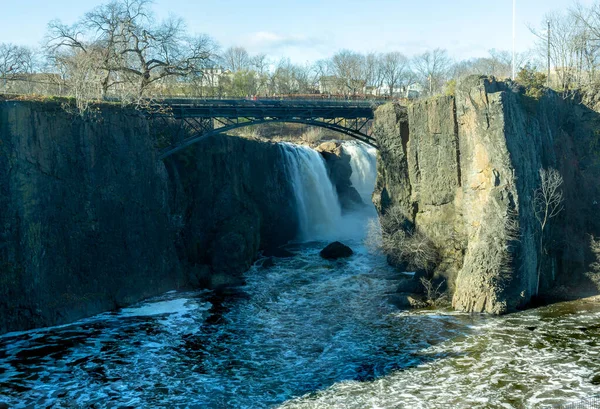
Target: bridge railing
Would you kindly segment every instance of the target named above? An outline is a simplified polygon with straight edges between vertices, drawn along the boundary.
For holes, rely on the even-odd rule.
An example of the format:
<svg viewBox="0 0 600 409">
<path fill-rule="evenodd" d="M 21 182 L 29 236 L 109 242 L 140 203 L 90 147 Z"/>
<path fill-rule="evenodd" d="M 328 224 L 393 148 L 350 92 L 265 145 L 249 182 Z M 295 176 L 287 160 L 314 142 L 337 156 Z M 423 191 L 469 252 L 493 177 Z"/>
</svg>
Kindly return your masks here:
<svg viewBox="0 0 600 409">
<path fill-rule="evenodd" d="M 157 104 L 176 105 L 205 106 L 270 106 L 293 107 L 349 107 L 370 108 L 378 106 L 388 102 L 384 100 L 355 100 L 333 99 L 324 100 L 320 99 L 278 99 L 272 98 L 250 99 L 214 99 L 192 98 L 166 98 L 156 101 Z"/>
</svg>

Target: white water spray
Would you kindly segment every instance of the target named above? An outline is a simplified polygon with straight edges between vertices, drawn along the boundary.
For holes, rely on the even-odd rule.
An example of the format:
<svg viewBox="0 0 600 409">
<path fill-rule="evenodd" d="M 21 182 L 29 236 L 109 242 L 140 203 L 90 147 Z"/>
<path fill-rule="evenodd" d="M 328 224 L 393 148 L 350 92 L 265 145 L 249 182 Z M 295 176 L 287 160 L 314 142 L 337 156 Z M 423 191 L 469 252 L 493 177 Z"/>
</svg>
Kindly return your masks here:
<svg viewBox="0 0 600 409">
<path fill-rule="evenodd" d="M 321 155 L 314 150 L 307 147 L 288 143 L 281 143 L 294 189 L 300 226 L 300 240 L 305 241 L 330 239 L 335 236 L 336 229 L 339 227 L 342 217 L 341 207 L 334 186 L 329 178 L 325 162 Z"/>
<path fill-rule="evenodd" d="M 349 141 L 343 143 L 342 148 L 351 158 L 350 164 L 352 169 L 351 182 L 353 187 L 356 189 L 364 203 L 370 206 L 372 202 L 372 195 L 376 179 L 376 149 L 361 142 Z"/>
</svg>

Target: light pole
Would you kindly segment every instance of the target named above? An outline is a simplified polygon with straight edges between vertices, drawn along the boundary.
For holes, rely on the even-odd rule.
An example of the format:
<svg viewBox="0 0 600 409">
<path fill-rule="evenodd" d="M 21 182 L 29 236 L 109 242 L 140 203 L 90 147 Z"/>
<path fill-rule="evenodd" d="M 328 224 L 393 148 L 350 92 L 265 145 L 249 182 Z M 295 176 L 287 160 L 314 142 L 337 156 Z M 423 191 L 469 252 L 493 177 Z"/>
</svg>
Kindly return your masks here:
<svg viewBox="0 0 600 409">
<path fill-rule="evenodd" d="M 515 52 L 516 32 L 516 0 L 513 0 L 513 7 L 512 28 L 512 80 L 515 80 L 516 74 Z"/>
<path fill-rule="evenodd" d="M 550 20 L 547 20 L 547 50 L 547 86 L 549 89 L 550 85 L 550 80 L 551 60 L 550 44 L 551 38 L 551 24 Z"/>
</svg>

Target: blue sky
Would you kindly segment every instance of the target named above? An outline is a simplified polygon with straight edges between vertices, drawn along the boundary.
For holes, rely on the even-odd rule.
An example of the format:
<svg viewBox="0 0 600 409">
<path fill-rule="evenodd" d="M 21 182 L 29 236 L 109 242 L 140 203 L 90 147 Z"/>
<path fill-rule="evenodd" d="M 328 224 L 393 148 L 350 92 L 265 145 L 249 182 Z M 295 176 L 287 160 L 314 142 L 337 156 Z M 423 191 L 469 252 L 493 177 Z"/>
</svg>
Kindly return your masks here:
<svg viewBox="0 0 600 409">
<path fill-rule="evenodd" d="M 410 56 L 435 47 L 446 48 L 455 59 L 485 56 L 490 48 L 510 50 L 512 42 L 512 0 L 282 0 L 155 0 L 153 10 L 159 19 L 174 14 L 184 18 L 191 32 L 211 34 L 224 48 L 233 45 L 245 46 L 251 53 L 264 52 L 273 57 L 288 57 L 300 63 L 330 56 L 337 50 L 347 48 L 362 52 L 377 51 L 400 51 Z M 3 4 L 0 10 L 0 41 L 28 45 L 38 45 L 44 35 L 47 22 L 55 18 L 71 24 L 83 13 L 106 1 L 96 0 L 0 0 Z M 517 0 L 517 50 L 524 50 L 532 46 L 534 39 L 527 28 L 527 24 L 539 25 L 547 12 L 566 10 L 574 5 L 574 0 Z M 584 5 L 592 4 L 592 0 L 579 0 Z"/>
</svg>

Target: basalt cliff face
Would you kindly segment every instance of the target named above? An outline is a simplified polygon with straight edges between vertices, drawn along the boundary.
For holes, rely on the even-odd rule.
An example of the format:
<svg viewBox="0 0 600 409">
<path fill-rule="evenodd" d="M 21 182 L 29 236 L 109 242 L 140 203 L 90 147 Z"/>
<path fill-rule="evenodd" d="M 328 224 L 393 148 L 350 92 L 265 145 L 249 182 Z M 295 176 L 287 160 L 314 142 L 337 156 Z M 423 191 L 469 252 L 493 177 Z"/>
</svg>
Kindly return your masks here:
<svg viewBox="0 0 600 409">
<path fill-rule="evenodd" d="M 216 135 L 205 138 L 181 154 L 165 160 L 172 181 L 171 200 L 173 215 L 181 227 L 177 240 L 180 257 L 190 274 L 190 280 L 194 286 L 215 287 L 240 284 L 241 274 L 249 268 L 259 250 L 271 250 L 295 238 L 299 228 L 294 193 L 283 147 L 277 144 L 221 135 Z"/>
<path fill-rule="evenodd" d="M 178 263 L 172 239 L 174 234 L 169 218 L 167 173 L 153 150 L 146 122 L 141 116 L 108 108 L 95 121 L 81 121 L 67 114 L 57 105 L 23 102 L 4 102 L 0 110 L 0 332 L 57 324 L 134 302 L 142 298 L 183 285 L 183 274 Z"/>
<path fill-rule="evenodd" d="M 161 161 L 154 146 L 149 121 L 136 111 L 107 106 L 91 119 L 85 120 L 67 113 L 57 103 L 0 101 L 0 333 L 63 323 L 130 304 L 172 289 L 226 284 L 239 281 L 239 276 L 255 260 L 258 250 L 283 244 L 295 235 L 297 227 L 288 178 L 283 175 L 283 155 L 277 145 L 224 136 L 209 138 L 187 153 Z"/>
<path fill-rule="evenodd" d="M 391 104 L 380 107 L 376 112 L 375 131 L 379 145 L 378 178 L 373 200 L 381 214 L 392 206 L 400 207 L 406 220 L 432 240 L 441 256 L 433 277 L 445 279 L 453 296 L 452 305 L 459 310 L 475 312 L 504 313 L 526 306 L 536 293 L 538 262 L 541 267 L 540 296 L 555 293 L 559 287 L 565 294 L 592 290 L 584 275 L 592 258 L 589 249 L 589 236 L 600 231 L 597 219 L 600 166 L 598 113 L 550 91 L 539 100 L 528 97 L 523 89 L 512 83 L 497 82 L 493 79 L 470 77 L 457 88 L 455 97 L 441 97 L 416 103 L 406 108 Z M 550 232 L 546 231 L 544 250 L 539 252 L 539 225 L 533 210 L 532 198 L 540 183 L 539 170 L 543 168 L 557 168 L 563 177 L 564 209 L 552 222 Z"/>
</svg>

